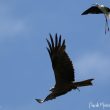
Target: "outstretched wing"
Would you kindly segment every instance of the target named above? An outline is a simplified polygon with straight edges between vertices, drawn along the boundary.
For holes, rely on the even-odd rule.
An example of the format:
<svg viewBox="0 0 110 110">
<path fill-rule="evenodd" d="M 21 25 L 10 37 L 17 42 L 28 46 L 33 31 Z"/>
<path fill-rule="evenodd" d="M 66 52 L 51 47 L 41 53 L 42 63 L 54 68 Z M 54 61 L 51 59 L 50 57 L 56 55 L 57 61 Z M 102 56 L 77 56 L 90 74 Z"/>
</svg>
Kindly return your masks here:
<svg viewBox="0 0 110 110">
<path fill-rule="evenodd" d="M 38 103 L 42 103 L 49 100 L 52 100 L 59 96 L 66 94 L 68 91 L 64 91 L 60 92 L 53 92 L 48 95 L 45 99 L 35 99 Z"/>
<path fill-rule="evenodd" d="M 89 8 L 80 15 L 92 14 L 99 14 L 103 13 L 97 6 L 93 6 Z"/>
<path fill-rule="evenodd" d="M 56 85 L 72 81 L 74 81 L 74 69 L 72 63 L 72 62 L 67 54 L 65 50 L 66 46 L 65 44 L 65 40 L 64 39 L 62 43 L 61 40 L 61 34 L 58 40 L 57 33 L 55 36 L 55 43 L 54 41 L 51 34 L 50 35 L 50 40 L 51 40 L 50 42 L 47 38 L 47 42 L 49 47 L 47 49 L 50 56 L 51 62 L 52 62 L 52 66 L 54 71 L 56 81 Z"/>
</svg>

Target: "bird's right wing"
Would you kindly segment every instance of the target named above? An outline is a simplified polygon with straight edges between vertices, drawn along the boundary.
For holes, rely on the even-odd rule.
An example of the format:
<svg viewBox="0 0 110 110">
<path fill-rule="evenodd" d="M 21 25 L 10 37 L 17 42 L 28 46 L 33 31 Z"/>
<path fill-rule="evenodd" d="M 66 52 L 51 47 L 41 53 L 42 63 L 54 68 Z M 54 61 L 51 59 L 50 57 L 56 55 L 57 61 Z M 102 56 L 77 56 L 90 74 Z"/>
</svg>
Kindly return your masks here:
<svg viewBox="0 0 110 110">
<path fill-rule="evenodd" d="M 101 14 L 102 12 L 97 6 L 93 6 L 84 11 L 81 15 L 92 14 Z"/>
<path fill-rule="evenodd" d="M 47 42 L 49 47 L 47 49 L 50 56 L 51 62 L 52 62 L 52 66 L 54 71 L 56 83 L 56 85 L 60 85 L 60 84 L 69 82 L 74 81 L 74 69 L 72 63 L 72 62 L 67 54 L 65 50 L 66 46 L 65 44 L 65 40 L 64 39 L 61 44 L 61 36 L 60 35 L 59 40 L 56 33 L 55 39 L 55 43 L 51 35 L 50 36 L 51 43 L 47 38 Z"/>
</svg>

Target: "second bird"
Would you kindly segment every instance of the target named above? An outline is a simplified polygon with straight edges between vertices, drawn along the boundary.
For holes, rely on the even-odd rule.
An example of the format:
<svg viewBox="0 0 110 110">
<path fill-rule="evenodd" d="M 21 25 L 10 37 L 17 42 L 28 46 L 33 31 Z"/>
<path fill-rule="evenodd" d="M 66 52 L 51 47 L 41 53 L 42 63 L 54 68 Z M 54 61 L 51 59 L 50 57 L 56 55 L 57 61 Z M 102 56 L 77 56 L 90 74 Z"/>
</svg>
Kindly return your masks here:
<svg viewBox="0 0 110 110">
<path fill-rule="evenodd" d="M 94 5 L 83 12 L 81 15 L 94 14 L 104 14 L 106 20 L 105 27 L 105 35 L 106 33 L 106 32 L 110 30 L 109 29 L 107 18 L 110 19 L 110 8 L 107 7 L 103 5 L 96 4 Z"/>
</svg>

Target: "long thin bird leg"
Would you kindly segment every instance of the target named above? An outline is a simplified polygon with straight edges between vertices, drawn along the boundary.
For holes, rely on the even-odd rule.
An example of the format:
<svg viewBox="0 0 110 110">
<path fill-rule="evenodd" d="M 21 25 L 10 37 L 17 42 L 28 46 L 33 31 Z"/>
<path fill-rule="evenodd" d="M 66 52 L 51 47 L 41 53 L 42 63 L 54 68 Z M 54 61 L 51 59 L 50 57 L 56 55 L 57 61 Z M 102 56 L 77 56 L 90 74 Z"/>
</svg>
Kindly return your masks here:
<svg viewBox="0 0 110 110">
<path fill-rule="evenodd" d="M 109 27 L 107 17 L 106 19 L 108 30 L 109 32 Z"/>
<path fill-rule="evenodd" d="M 107 19 L 105 15 L 106 22 L 105 20 L 105 33 L 106 35 L 107 25 Z"/>
<path fill-rule="evenodd" d="M 107 31 L 109 31 L 108 21 L 106 15 L 105 16 L 106 21 L 105 24 L 105 35 Z"/>
</svg>

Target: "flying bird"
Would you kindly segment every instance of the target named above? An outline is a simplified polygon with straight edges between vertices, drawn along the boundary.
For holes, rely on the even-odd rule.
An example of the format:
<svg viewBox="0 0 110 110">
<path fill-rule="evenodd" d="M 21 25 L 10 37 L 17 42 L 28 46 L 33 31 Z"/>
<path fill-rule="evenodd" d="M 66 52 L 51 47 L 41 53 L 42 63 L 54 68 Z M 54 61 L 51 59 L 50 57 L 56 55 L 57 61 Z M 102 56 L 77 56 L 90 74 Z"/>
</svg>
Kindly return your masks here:
<svg viewBox="0 0 110 110">
<path fill-rule="evenodd" d="M 110 30 L 108 24 L 108 20 L 109 18 L 110 20 L 110 8 L 107 7 L 103 5 L 96 4 L 92 6 L 83 12 L 81 15 L 94 14 L 104 14 L 106 20 L 105 27 L 105 35 L 106 33 L 106 32 Z M 107 19 L 107 18 L 108 18 L 108 19 Z"/>
<path fill-rule="evenodd" d="M 47 39 L 46 38 L 48 45 L 47 50 L 49 54 L 51 61 L 54 73 L 56 83 L 54 87 L 52 89 L 51 87 L 50 94 L 44 99 L 35 99 L 37 102 L 42 103 L 46 101 L 54 99 L 59 96 L 63 95 L 72 90 L 79 89 L 79 87 L 88 86 L 92 85 L 92 80 L 94 79 L 88 79 L 83 81 L 77 82 L 75 82 L 74 68 L 72 62 L 69 57 L 66 51 L 66 47 L 65 40 L 62 40 L 61 34 L 60 36 L 59 39 L 56 33 L 55 38 L 55 42 L 54 39 L 52 37 L 51 33 L 50 35 L 50 41 Z"/>
</svg>

